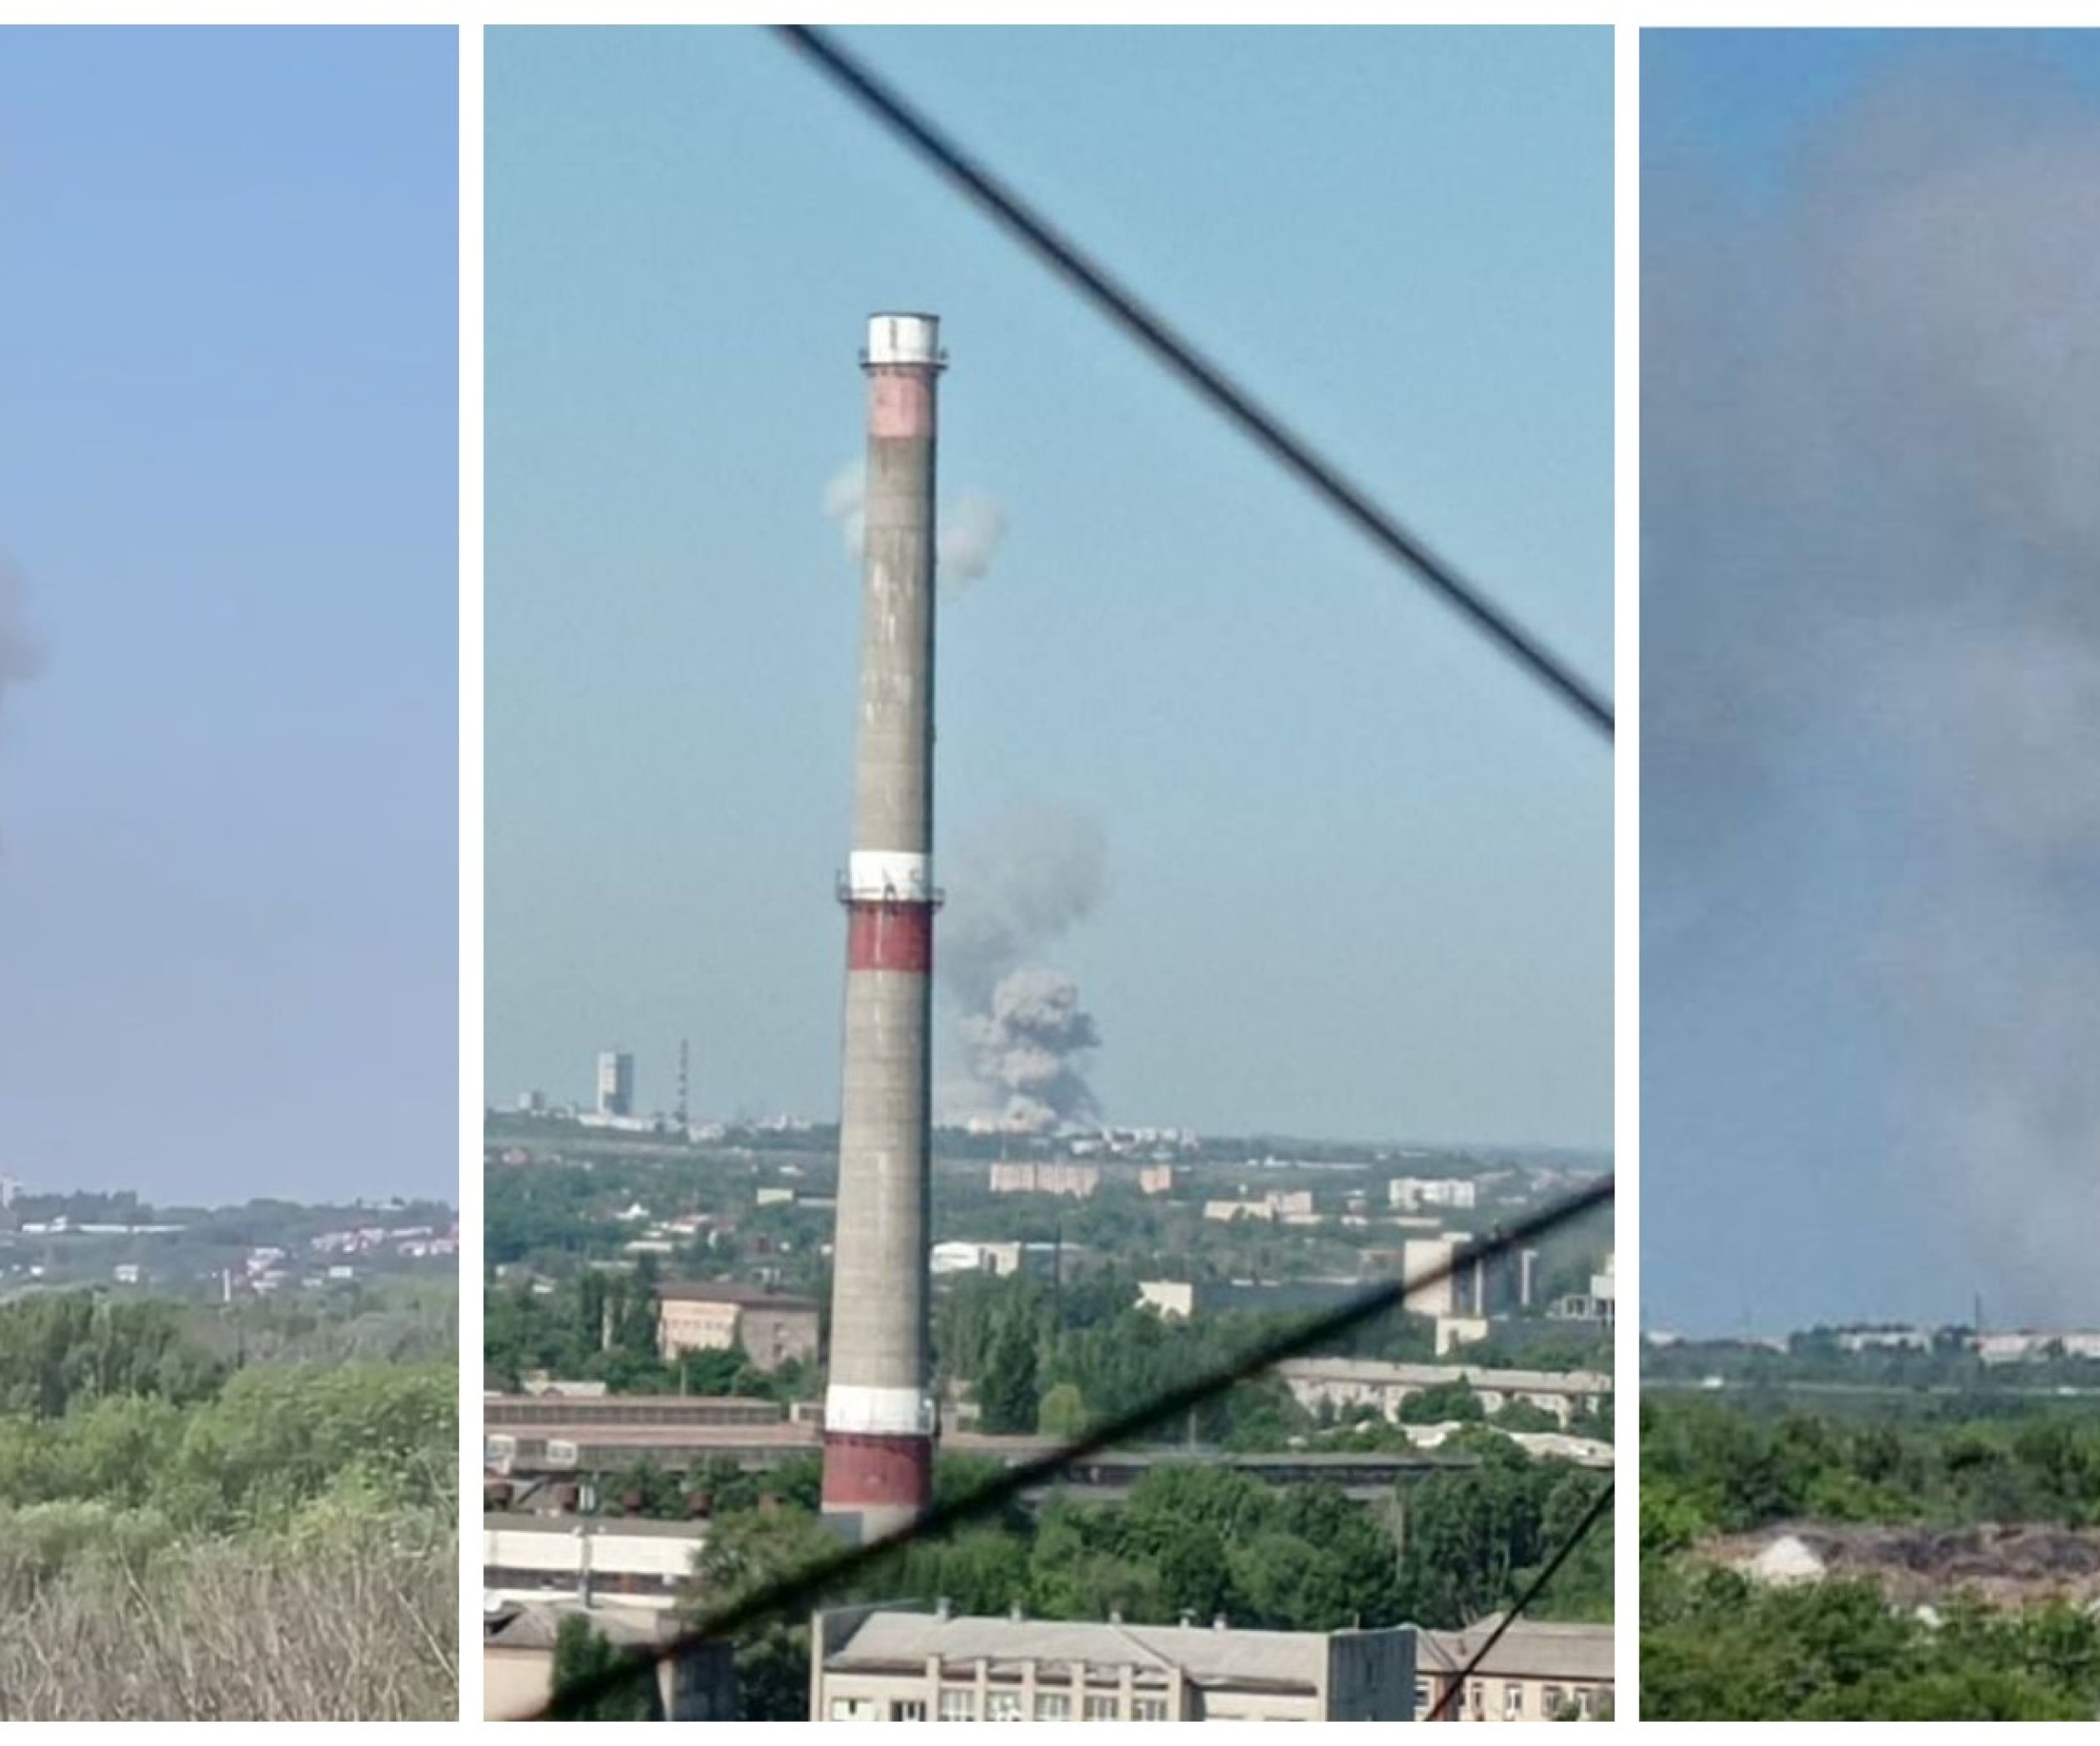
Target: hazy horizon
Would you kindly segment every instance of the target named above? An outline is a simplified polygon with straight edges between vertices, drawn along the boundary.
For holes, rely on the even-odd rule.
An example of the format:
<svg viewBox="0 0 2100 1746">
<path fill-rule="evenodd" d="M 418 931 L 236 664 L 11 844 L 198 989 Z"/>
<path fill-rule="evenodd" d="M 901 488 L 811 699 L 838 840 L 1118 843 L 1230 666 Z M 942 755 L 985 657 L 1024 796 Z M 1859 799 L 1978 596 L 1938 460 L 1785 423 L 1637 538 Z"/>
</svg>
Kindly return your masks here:
<svg viewBox="0 0 2100 1746">
<path fill-rule="evenodd" d="M 130 1188 L 150 1199 L 458 1193 L 456 43 L 451 28 L 8 28 L 0 65 L 1 241 L 11 314 L 0 414 L 0 544 L 18 584 L 0 583 L 0 1172 L 33 1189 Z"/>
</svg>

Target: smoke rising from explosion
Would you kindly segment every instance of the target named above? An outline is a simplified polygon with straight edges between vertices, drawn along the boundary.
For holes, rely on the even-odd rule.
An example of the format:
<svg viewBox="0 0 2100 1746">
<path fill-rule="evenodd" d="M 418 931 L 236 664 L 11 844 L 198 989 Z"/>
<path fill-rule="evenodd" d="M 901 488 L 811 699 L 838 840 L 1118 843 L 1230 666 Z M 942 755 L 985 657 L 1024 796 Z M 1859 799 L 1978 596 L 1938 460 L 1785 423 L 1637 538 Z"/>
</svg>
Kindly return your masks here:
<svg viewBox="0 0 2100 1746">
<path fill-rule="evenodd" d="M 27 587 L 21 570 L 4 553 L 0 553 L 0 728 L 3 728 L 12 692 L 18 685 L 36 676 L 42 670 L 43 661 L 42 647 L 28 627 L 26 604 Z"/>
<path fill-rule="evenodd" d="M 1037 960 L 1096 907 L 1105 886 L 1105 845 L 1098 824 L 1047 808 L 1029 808 L 1005 814 L 966 841 L 957 851 L 935 958 L 943 989 L 956 1006 L 970 1082 L 943 1094 L 957 1114 L 998 1116 L 1017 1129 L 1037 1133 L 1096 1116 L 1098 1107 L 1083 1073 L 1086 1059 L 1100 1041 L 1094 1019 L 1081 1008 L 1072 978 Z"/>
<path fill-rule="evenodd" d="M 1006 1095 L 1002 1114 L 1009 1126 L 1030 1132 L 1048 1132 L 1064 1122 L 1092 1119 L 1098 1109 L 1078 1064 L 1081 1058 L 1099 1044 L 1094 1019 L 1078 1007 L 1077 985 L 1063 973 L 1032 963 L 1012 970 L 995 984 L 987 1010 L 966 1015 L 961 1023 L 972 1076 L 980 1085 Z"/>
<path fill-rule="evenodd" d="M 1008 517 L 999 500 L 981 493 L 966 491 L 936 523 L 936 569 L 940 581 L 958 590 L 986 576 L 1006 534 Z M 864 536 L 865 462 L 855 460 L 839 469 L 827 483 L 823 499 L 825 517 L 838 525 L 845 552 L 857 562 L 862 555 Z"/>
<path fill-rule="evenodd" d="M 2100 113 L 2019 77 L 1986 84 L 1912 72 L 1872 93 L 1812 160 L 1818 166 L 1780 211 L 1714 229 L 1715 202 L 1652 183 L 1644 216 L 1643 897 L 1649 1179 L 1761 1171 L 1770 1103 L 1813 1086 L 1818 1120 L 1849 1100 L 1878 1159 L 1884 1244 L 1904 1218 L 1924 1233 L 1913 1303 L 1960 1304 L 1978 1269 L 2001 1314 L 2063 1323 L 2100 1312 L 2090 1248 L 2100 1223 Z M 1697 1101 L 1735 1100 L 1736 1143 L 1685 1145 Z M 1771 994 L 1787 976 L 1825 998 L 1791 1016 Z M 1839 1086 L 1817 1061 L 1839 1055 L 1874 1065 Z M 1832 1155 L 1832 1170 L 1871 1171 L 1877 1159 Z M 1741 1085 L 1763 1078 L 1761 1113 Z"/>
<path fill-rule="evenodd" d="M 42 650 L 28 625 L 26 582 L 18 567 L 3 554 L 0 554 L 0 717 L 3 717 L 10 695 L 18 685 L 36 676 L 43 668 Z"/>
</svg>

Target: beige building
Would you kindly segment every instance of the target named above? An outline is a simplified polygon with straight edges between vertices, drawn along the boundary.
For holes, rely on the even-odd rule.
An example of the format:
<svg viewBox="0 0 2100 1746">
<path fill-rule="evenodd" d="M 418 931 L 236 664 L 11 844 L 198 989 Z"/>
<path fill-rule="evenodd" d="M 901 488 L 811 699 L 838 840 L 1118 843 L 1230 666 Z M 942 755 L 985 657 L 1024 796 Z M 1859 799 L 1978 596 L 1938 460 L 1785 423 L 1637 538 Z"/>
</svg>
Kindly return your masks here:
<svg viewBox="0 0 2100 1746">
<path fill-rule="evenodd" d="M 1408 1720 L 1416 1687 L 1413 1627 L 1324 1634 L 1211 1628 L 951 1616 L 944 1613 L 859 1607 L 818 1614 L 812 1631 L 812 1719 L 821 1721 L 1011 1721 L 1093 1722 Z"/>
<path fill-rule="evenodd" d="M 992 1193 L 1037 1193 L 1088 1199 L 1098 1192 L 1103 1177 L 1100 1167 L 1097 1164 L 1056 1161 L 1001 1162 L 990 1165 L 987 1186 Z"/>
<path fill-rule="evenodd" d="M 1548 1623 L 1520 1618 L 1494 1645 L 1456 1701 L 1455 1714 L 1448 1708 L 1440 1719 L 1498 1722 L 1609 1719 L 1613 1713 L 1613 1627 L 1608 1625 Z M 1500 1621 L 1496 1614 L 1457 1631 L 1422 1631 L 1418 1643 L 1414 1719 L 1425 1720 Z"/>
<path fill-rule="evenodd" d="M 668 1609 L 691 1577 L 707 1529 L 704 1523 L 632 1518 L 500 1513 L 482 1514 L 483 1584 L 485 1595 L 492 1601 L 521 1604 L 617 1598 L 623 1607 L 654 1610 Z"/>
<path fill-rule="evenodd" d="M 1403 1245 L 1402 1279 L 1410 1286 L 1404 1307 L 1414 1313 L 1438 1318 L 1452 1317 L 1460 1312 L 1457 1258 L 1466 1243 L 1464 1238 L 1406 1238 Z"/>
<path fill-rule="evenodd" d="M 659 1350 L 667 1362 L 688 1351 L 726 1349 L 740 1344 L 756 1367 L 770 1371 L 793 1361 L 813 1364 L 818 1356 L 819 1310 L 814 1300 L 789 1297 L 730 1282 L 677 1282 L 660 1286 Z"/>
<path fill-rule="evenodd" d="M 1149 1196 L 1170 1195 L 1188 1182 L 1190 1175 L 1187 1167 L 1167 1162 L 1159 1162 L 1143 1166 L 1138 1173 L 1138 1183 L 1140 1192 Z"/>
</svg>

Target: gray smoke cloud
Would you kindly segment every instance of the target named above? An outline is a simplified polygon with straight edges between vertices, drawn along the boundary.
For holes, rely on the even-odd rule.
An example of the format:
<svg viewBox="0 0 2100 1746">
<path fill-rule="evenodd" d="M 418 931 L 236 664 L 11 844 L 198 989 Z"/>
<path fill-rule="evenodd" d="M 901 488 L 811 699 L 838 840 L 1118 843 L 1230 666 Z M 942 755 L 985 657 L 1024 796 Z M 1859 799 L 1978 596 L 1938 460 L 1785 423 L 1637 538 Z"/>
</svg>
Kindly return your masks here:
<svg viewBox="0 0 2100 1746">
<path fill-rule="evenodd" d="M 986 576 L 1008 527 L 1008 513 L 1000 500 L 976 491 L 964 491 L 951 507 L 939 514 L 935 543 L 937 576 L 942 584 L 959 590 Z M 862 554 L 864 538 L 865 463 L 856 460 L 841 467 L 827 482 L 823 498 L 824 516 L 838 526 L 844 551 L 857 562 Z"/>
<path fill-rule="evenodd" d="M 0 719 L 3 719 L 12 692 L 19 685 L 40 673 L 43 662 L 41 646 L 29 627 L 27 602 L 28 587 L 19 567 L 3 553 L 0 553 Z"/>
<path fill-rule="evenodd" d="M 994 1115 L 1022 1131 L 1043 1132 L 1098 1116 L 1098 1105 L 1085 1077 L 1084 1064 L 1100 1039 L 1094 1019 L 1081 1008 L 1073 980 L 1038 960 L 1094 909 L 1105 890 L 1105 845 L 1098 824 L 1050 807 L 1028 807 L 1007 812 L 966 840 L 954 855 L 935 958 L 943 989 L 957 1008 L 968 1082 L 943 1090 L 951 1116 Z"/>
<path fill-rule="evenodd" d="M 1032 1134 L 1053 1131 L 1065 1123 L 1091 1120 L 1098 1116 L 1098 1105 L 1080 1069 L 1083 1058 L 1100 1042 L 1094 1020 L 1079 1007 L 1077 985 L 1064 973 L 1031 963 L 1010 972 L 996 983 L 986 1011 L 966 1015 L 961 1024 L 972 1077 L 979 1085 L 1005 1097 L 999 1111 L 1008 1126 Z"/>
<path fill-rule="evenodd" d="M 1857 1099 L 1880 1159 L 1852 1159 L 1929 1231 L 1938 1253 L 1977 1270 L 2003 1314 L 2088 1320 L 2100 1306 L 2091 1250 L 2100 1222 L 2100 115 L 2021 73 L 1954 76 L 1914 69 L 1868 94 L 1807 162 L 1815 167 L 1776 211 L 1717 223 L 1700 191 L 1651 186 L 1644 212 L 1643 845 L 1644 992 L 1651 1036 L 1685 1061 L 1669 1031 L 1700 1003 L 1750 1012 L 1761 963 L 1812 962 L 1830 1002 L 1790 1038 L 1764 1013 L 1765 1046 L 1805 1084 L 1816 1054 L 1872 1059 L 1873 1083 L 1817 1086 L 1835 1104 Z M 1668 1156 L 1672 1107 L 1703 1089 L 1658 1085 L 1653 1051 L 1644 1069 L 1665 1119 L 1649 1125 L 1649 1174 L 1764 1170 L 1763 1138 L 1745 1132 L 1739 1156 Z M 1699 1062 L 1716 1084 L 1736 1063 Z"/>
<path fill-rule="evenodd" d="M 43 651 L 28 622 L 26 581 L 18 566 L 3 553 L 0 553 L 0 731 L 4 729 L 12 694 L 19 685 L 38 676 L 43 667 Z"/>
</svg>

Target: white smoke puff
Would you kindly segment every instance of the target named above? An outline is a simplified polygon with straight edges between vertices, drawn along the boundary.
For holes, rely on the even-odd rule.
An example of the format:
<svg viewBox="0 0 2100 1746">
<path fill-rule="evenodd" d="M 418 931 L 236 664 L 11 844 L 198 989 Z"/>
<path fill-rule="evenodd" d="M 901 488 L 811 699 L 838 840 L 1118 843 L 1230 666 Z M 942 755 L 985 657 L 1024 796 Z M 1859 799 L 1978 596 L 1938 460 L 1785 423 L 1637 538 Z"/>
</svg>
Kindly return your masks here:
<svg viewBox="0 0 2100 1746">
<path fill-rule="evenodd" d="M 857 562 L 863 555 L 864 539 L 865 462 L 854 461 L 839 469 L 826 485 L 823 500 L 824 516 L 838 526 L 846 554 Z"/>
<path fill-rule="evenodd" d="M 940 579 L 960 588 L 986 576 L 1007 529 L 1008 518 L 1004 506 L 996 499 L 980 493 L 966 492 L 950 514 L 941 519 L 936 536 L 937 559 Z"/>
<path fill-rule="evenodd" d="M 965 491 L 950 510 L 938 514 L 935 542 L 939 580 L 960 589 L 986 576 L 1009 525 L 1008 512 L 999 500 L 982 493 Z M 828 482 L 823 495 L 823 515 L 838 526 L 844 551 L 857 563 L 864 550 L 866 477 L 865 461 L 854 461 L 840 467 Z"/>
</svg>

